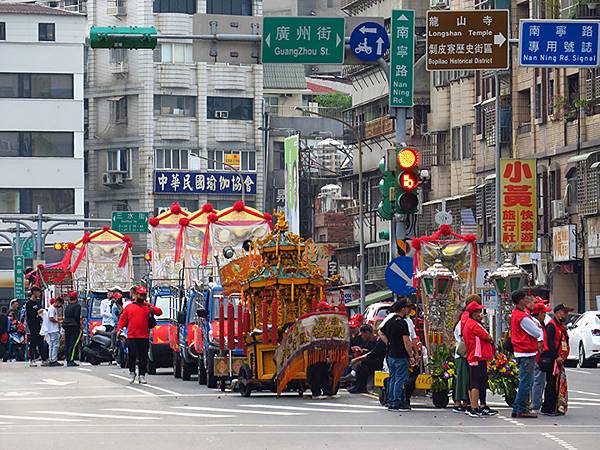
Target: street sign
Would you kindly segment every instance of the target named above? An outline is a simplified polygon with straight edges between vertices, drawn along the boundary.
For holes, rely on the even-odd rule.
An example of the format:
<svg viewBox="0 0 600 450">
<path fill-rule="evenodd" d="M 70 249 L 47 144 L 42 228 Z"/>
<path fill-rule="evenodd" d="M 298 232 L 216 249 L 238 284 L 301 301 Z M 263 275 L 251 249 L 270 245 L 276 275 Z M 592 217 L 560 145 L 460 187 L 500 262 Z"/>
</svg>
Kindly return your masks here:
<svg viewBox="0 0 600 450">
<path fill-rule="evenodd" d="M 148 222 L 149 212 L 137 212 L 117 211 L 113 211 L 112 214 L 111 228 L 116 231 L 123 233 L 148 233 Z"/>
<path fill-rule="evenodd" d="M 34 243 L 32 238 L 20 238 L 21 246 L 21 253 L 24 257 L 28 259 L 33 259 Z M 13 248 L 16 248 L 16 238 L 13 237 Z"/>
<path fill-rule="evenodd" d="M 386 284 L 391 291 L 398 295 L 404 296 L 414 294 L 416 290 L 413 286 L 413 258 L 405 256 L 401 256 L 392 260 L 388 265 L 385 272 L 385 278 Z"/>
<path fill-rule="evenodd" d="M 495 290 L 491 290 L 487 292 L 483 292 L 482 298 L 482 302 L 485 309 L 490 310 L 498 310 L 499 306 L 498 298 Z"/>
<path fill-rule="evenodd" d="M 577 67 L 581 68 L 598 66 L 599 60 L 599 44 L 598 46 L 600 22 L 596 21 L 572 20 L 528 20 L 520 20 L 519 59 L 520 65 L 524 66 L 545 67 Z"/>
<path fill-rule="evenodd" d="M 384 55 L 389 48 L 389 39 L 386 31 L 384 27 L 378 23 L 374 22 L 363 22 L 354 28 L 350 36 L 350 49 L 354 55 L 363 61 L 375 61 Z"/>
<path fill-rule="evenodd" d="M 262 63 L 333 64 L 342 64 L 344 60 L 345 44 L 344 17 L 263 17 Z"/>
<path fill-rule="evenodd" d="M 415 37 L 414 30 L 415 14 L 413 10 L 392 10 L 391 25 L 390 79 L 390 107 L 413 107 L 414 82 L 414 51 Z"/>
<path fill-rule="evenodd" d="M 503 70 L 508 68 L 509 34 L 509 15 L 508 10 L 474 10 L 466 11 L 432 10 L 427 12 L 427 22 L 426 43 L 427 53 L 426 64 L 427 70 Z"/>
<path fill-rule="evenodd" d="M 14 256 L 13 260 L 14 262 L 14 298 L 19 299 L 25 299 L 25 282 L 24 271 L 25 267 L 24 256 L 20 255 L 21 256 Z"/>
</svg>

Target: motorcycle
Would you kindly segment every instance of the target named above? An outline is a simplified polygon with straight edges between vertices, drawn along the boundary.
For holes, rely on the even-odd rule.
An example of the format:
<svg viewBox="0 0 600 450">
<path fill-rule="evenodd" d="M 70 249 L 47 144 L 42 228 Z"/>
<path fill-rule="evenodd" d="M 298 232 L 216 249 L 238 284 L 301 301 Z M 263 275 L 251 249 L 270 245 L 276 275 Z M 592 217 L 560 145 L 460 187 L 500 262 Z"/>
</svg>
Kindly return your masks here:
<svg viewBox="0 0 600 450">
<path fill-rule="evenodd" d="M 98 365 L 103 362 L 113 362 L 113 353 L 111 349 L 111 333 L 103 330 L 96 327 L 93 335 L 86 346 L 83 347 L 82 351 L 87 361 L 93 365 Z"/>
</svg>

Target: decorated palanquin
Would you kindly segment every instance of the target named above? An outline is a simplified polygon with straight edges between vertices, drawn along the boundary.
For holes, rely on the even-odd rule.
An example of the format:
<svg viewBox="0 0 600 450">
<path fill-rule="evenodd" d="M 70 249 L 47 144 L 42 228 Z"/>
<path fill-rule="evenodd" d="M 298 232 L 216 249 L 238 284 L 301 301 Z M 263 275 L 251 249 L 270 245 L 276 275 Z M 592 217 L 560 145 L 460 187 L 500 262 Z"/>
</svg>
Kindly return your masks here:
<svg viewBox="0 0 600 450">
<path fill-rule="evenodd" d="M 288 224 L 281 212 L 274 230 L 264 238 L 254 241 L 249 256 L 261 255 L 262 260 L 255 269 L 251 270 L 246 280 L 242 282 L 242 293 L 246 309 L 245 326 L 247 333 L 245 338 L 248 368 L 257 381 L 274 381 L 276 390 L 279 395 L 291 381 L 306 381 L 306 371 L 310 365 L 318 363 L 330 363 L 334 389 L 348 361 L 349 332 L 347 318 L 344 310 L 336 310 L 324 303 L 324 288 L 327 282 L 317 262 L 316 246 L 312 240 L 305 240 L 288 231 Z"/>
<path fill-rule="evenodd" d="M 130 285 L 133 279 L 132 244 L 129 236 L 124 235 L 105 226 L 100 230 L 84 234 L 78 241 L 68 244 L 66 253 L 60 264 L 62 270 L 70 272 L 77 288 L 83 288 L 90 291 L 102 292 L 113 286 L 118 285 L 124 287 Z"/>
</svg>

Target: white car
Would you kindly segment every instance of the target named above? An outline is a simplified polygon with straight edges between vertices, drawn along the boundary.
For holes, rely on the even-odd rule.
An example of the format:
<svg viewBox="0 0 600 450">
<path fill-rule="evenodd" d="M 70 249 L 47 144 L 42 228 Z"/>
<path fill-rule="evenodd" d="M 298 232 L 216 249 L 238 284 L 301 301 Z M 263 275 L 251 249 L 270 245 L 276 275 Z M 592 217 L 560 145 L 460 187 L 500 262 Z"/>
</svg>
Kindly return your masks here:
<svg viewBox="0 0 600 450">
<path fill-rule="evenodd" d="M 570 351 L 568 358 L 570 360 L 577 361 L 578 367 L 582 368 L 591 367 L 595 368 L 600 360 L 600 311 L 589 311 L 580 315 L 575 322 L 567 325 L 569 337 Z"/>
</svg>

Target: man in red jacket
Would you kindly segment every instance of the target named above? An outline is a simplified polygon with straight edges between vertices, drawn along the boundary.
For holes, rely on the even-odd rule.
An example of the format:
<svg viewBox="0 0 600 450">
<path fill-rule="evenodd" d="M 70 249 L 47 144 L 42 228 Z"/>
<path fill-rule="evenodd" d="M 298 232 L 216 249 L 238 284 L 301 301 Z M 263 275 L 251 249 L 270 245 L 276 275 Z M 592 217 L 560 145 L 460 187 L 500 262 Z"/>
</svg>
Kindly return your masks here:
<svg viewBox="0 0 600 450">
<path fill-rule="evenodd" d="M 140 384 L 147 384 L 145 376 L 147 368 L 149 344 L 149 323 L 150 313 L 158 316 L 162 315 L 162 310 L 149 304 L 146 300 L 147 290 L 142 286 L 136 287 L 136 301 L 126 306 L 121 314 L 117 328 L 117 336 L 122 328 L 127 328 L 128 364 L 130 375 L 130 385 L 135 382 L 136 374 L 135 369 L 137 361 L 138 363 Z"/>
<path fill-rule="evenodd" d="M 462 333 L 467 352 L 466 358 L 469 366 L 469 391 L 470 405 L 464 413 L 472 417 L 477 417 L 493 415 L 498 412 L 483 407 L 483 404 L 479 405 L 480 393 L 482 398 L 485 398 L 485 392 L 487 388 L 487 361 L 492 360 L 494 355 L 494 350 L 493 339 L 481 324 L 483 306 L 474 301 L 467 306 L 466 311 L 470 315 L 466 321 Z"/>
<path fill-rule="evenodd" d="M 534 378 L 535 359 L 538 352 L 543 350 L 543 331 L 535 322 L 531 317 L 529 310 L 532 306 L 532 298 L 523 290 L 518 290 L 512 293 L 511 298 L 515 306 L 511 316 L 511 339 L 514 351 L 514 355 L 518 363 L 519 377 L 519 387 L 513 404 L 512 415 L 513 418 L 537 418 L 536 414 L 530 412 L 528 404 L 531 395 Z"/>
</svg>

